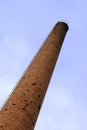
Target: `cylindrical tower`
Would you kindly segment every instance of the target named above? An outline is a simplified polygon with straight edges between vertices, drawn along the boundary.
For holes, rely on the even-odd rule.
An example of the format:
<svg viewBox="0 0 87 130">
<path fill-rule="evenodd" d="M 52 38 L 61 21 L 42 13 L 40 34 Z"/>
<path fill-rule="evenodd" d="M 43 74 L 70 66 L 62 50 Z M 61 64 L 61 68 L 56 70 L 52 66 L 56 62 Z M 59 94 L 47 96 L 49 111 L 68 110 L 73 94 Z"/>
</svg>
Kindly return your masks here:
<svg viewBox="0 0 87 130">
<path fill-rule="evenodd" d="M 6 103 L 2 109 L 0 113 L 0 130 L 34 130 L 34 128 L 39 112 L 48 86 L 51 76 L 57 60 L 64 38 L 68 29 L 68 27 L 66 23 L 62 22 L 58 22 L 53 29 L 39 51 L 30 65 L 19 82 L 9 98 Z"/>
</svg>

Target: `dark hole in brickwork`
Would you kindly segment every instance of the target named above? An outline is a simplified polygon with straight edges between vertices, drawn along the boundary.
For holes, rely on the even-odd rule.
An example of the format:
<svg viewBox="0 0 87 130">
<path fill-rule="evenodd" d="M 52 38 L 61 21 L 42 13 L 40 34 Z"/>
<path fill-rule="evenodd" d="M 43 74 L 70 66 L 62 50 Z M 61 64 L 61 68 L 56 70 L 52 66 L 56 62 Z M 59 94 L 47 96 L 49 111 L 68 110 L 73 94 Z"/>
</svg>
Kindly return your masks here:
<svg viewBox="0 0 87 130">
<path fill-rule="evenodd" d="M 46 79 L 47 78 L 43 78 L 44 82 Z"/>
<path fill-rule="evenodd" d="M 32 101 L 30 101 L 30 104 L 36 105 L 36 102 Z"/>
<path fill-rule="evenodd" d="M 32 117 L 31 113 L 28 113 L 28 115 L 31 119 L 32 121 Z"/>
<path fill-rule="evenodd" d="M 25 99 L 25 102 L 27 102 L 27 99 Z"/>
<path fill-rule="evenodd" d="M 41 91 L 43 90 L 39 88 L 38 87 L 38 91 L 42 92 Z"/>
<path fill-rule="evenodd" d="M 36 105 L 36 102 L 34 102 L 34 105 Z"/>
<path fill-rule="evenodd" d="M 36 99 L 37 100 L 41 99 L 40 98 L 40 95 L 38 95 Z"/>
<path fill-rule="evenodd" d="M 16 105 L 14 102 L 13 105 Z"/>
<path fill-rule="evenodd" d="M 38 98 L 40 98 L 40 95 L 38 95 Z"/>
<path fill-rule="evenodd" d="M 2 128 L 5 126 L 1 125 L 1 129 Z"/>
<path fill-rule="evenodd" d="M 37 83 L 32 83 L 33 86 L 37 85 L 35 84 Z"/>
<path fill-rule="evenodd" d="M 26 102 L 22 109 L 23 110 L 24 110 L 30 105 L 27 103 Z"/>
<path fill-rule="evenodd" d="M 21 109 L 23 110 L 27 109 L 25 108 L 25 107 Z"/>
<path fill-rule="evenodd" d="M 22 77 L 22 79 L 25 79 L 25 77 Z"/>
<path fill-rule="evenodd" d="M 25 95 L 25 93 L 22 94 Z"/>
<path fill-rule="evenodd" d="M 40 111 L 40 104 L 38 107 L 38 111 Z"/>
<path fill-rule="evenodd" d="M 33 102 L 34 101 L 30 101 L 31 105 Z"/>
<path fill-rule="evenodd" d="M 6 111 L 7 111 L 7 108 L 3 109 Z"/>
<path fill-rule="evenodd" d="M 30 89 L 27 89 L 27 91 L 30 91 Z"/>
<path fill-rule="evenodd" d="M 33 125 L 36 123 L 32 122 Z"/>
<path fill-rule="evenodd" d="M 27 106 L 30 106 L 28 105 L 30 104 L 26 103 Z"/>
<path fill-rule="evenodd" d="M 24 105 L 24 108 L 26 108 L 26 105 Z"/>
<path fill-rule="evenodd" d="M 2 129 L 3 130 L 5 130 L 3 125 L 0 126 Z"/>
</svg>

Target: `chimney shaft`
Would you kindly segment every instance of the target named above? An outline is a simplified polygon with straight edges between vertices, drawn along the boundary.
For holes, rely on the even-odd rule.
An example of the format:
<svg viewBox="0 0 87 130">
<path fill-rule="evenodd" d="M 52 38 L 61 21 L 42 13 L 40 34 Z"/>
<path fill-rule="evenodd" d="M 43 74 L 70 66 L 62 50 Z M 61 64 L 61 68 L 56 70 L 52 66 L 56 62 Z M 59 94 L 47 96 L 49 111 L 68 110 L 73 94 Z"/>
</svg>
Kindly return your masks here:
<svg viewBox="0 0 87 130">
<path fill-rule="evenodd" d="M 66 23 L 62 22 L 58 22 L 53 29 L 39 51 L 30 65 L 27 69 L 23 76 L 12 93 L 11 95 L 2 109 L 0 113 L 0 130 L 34 130 L 34 127 L 44 98 L 51 77 L 61 48 L 64 38 L 68 29 L 68 27 Z"/>
</svg>

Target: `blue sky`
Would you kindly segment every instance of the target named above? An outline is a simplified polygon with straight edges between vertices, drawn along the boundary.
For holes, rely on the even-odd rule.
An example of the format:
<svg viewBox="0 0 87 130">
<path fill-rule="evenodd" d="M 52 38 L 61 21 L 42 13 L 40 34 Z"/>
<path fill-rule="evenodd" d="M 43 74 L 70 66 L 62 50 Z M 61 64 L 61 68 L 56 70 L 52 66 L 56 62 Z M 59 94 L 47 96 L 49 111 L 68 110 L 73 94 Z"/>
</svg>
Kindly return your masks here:
<svg viewBox="0 0 87 130">
<path fill-rule="evenodd" d="M 33 1 L 25 0 L 1 0 L 0 3 L 0 61 L 1 59 L 0 66 L 0 106 L 2 107 L 10 93 L 17 83 L 21 76 L 28 66 L 45 39 L 55 24 L 59 21 L 66 21 L 69 25 L 69 30 L 66 37 L 58 60 L 47 92 L 38 120 L 36 125 L 35 130 L 49 130 L 47 129 L 54 130 L 87 130 L 87 78 L 86 80 L 87 74 L 87 62 L 86 58 L 87 54 L 87 35 L 86 37 L 87 31 L 87 1 L 85 0 L 45 0 L 44 1 L 40 0 Z"/>
</svg>

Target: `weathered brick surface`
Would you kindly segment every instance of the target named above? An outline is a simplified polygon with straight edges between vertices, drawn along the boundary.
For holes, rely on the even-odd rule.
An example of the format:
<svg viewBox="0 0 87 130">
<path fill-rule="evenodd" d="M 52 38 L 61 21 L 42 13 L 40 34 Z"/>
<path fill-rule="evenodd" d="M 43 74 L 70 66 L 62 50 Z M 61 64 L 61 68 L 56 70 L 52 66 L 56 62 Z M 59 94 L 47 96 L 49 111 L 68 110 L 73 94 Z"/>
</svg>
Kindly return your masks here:
<svg viewBox="0 0 87 130">
<path fill-rule="evenodd" d="M 51 76 L 57 60 L 62 44 L 65 36 L 68 29 L 68 26 L 64 23 L 62 22 L 58 22 L 53 29 L 39 51 L 30 65 L 19 82 L 14 90 L 6 103 L 2 109 L 0 113 L 0 130 L 33 130 L 39 113 L 44 97 L 50 80 Z"/>
</svg>

